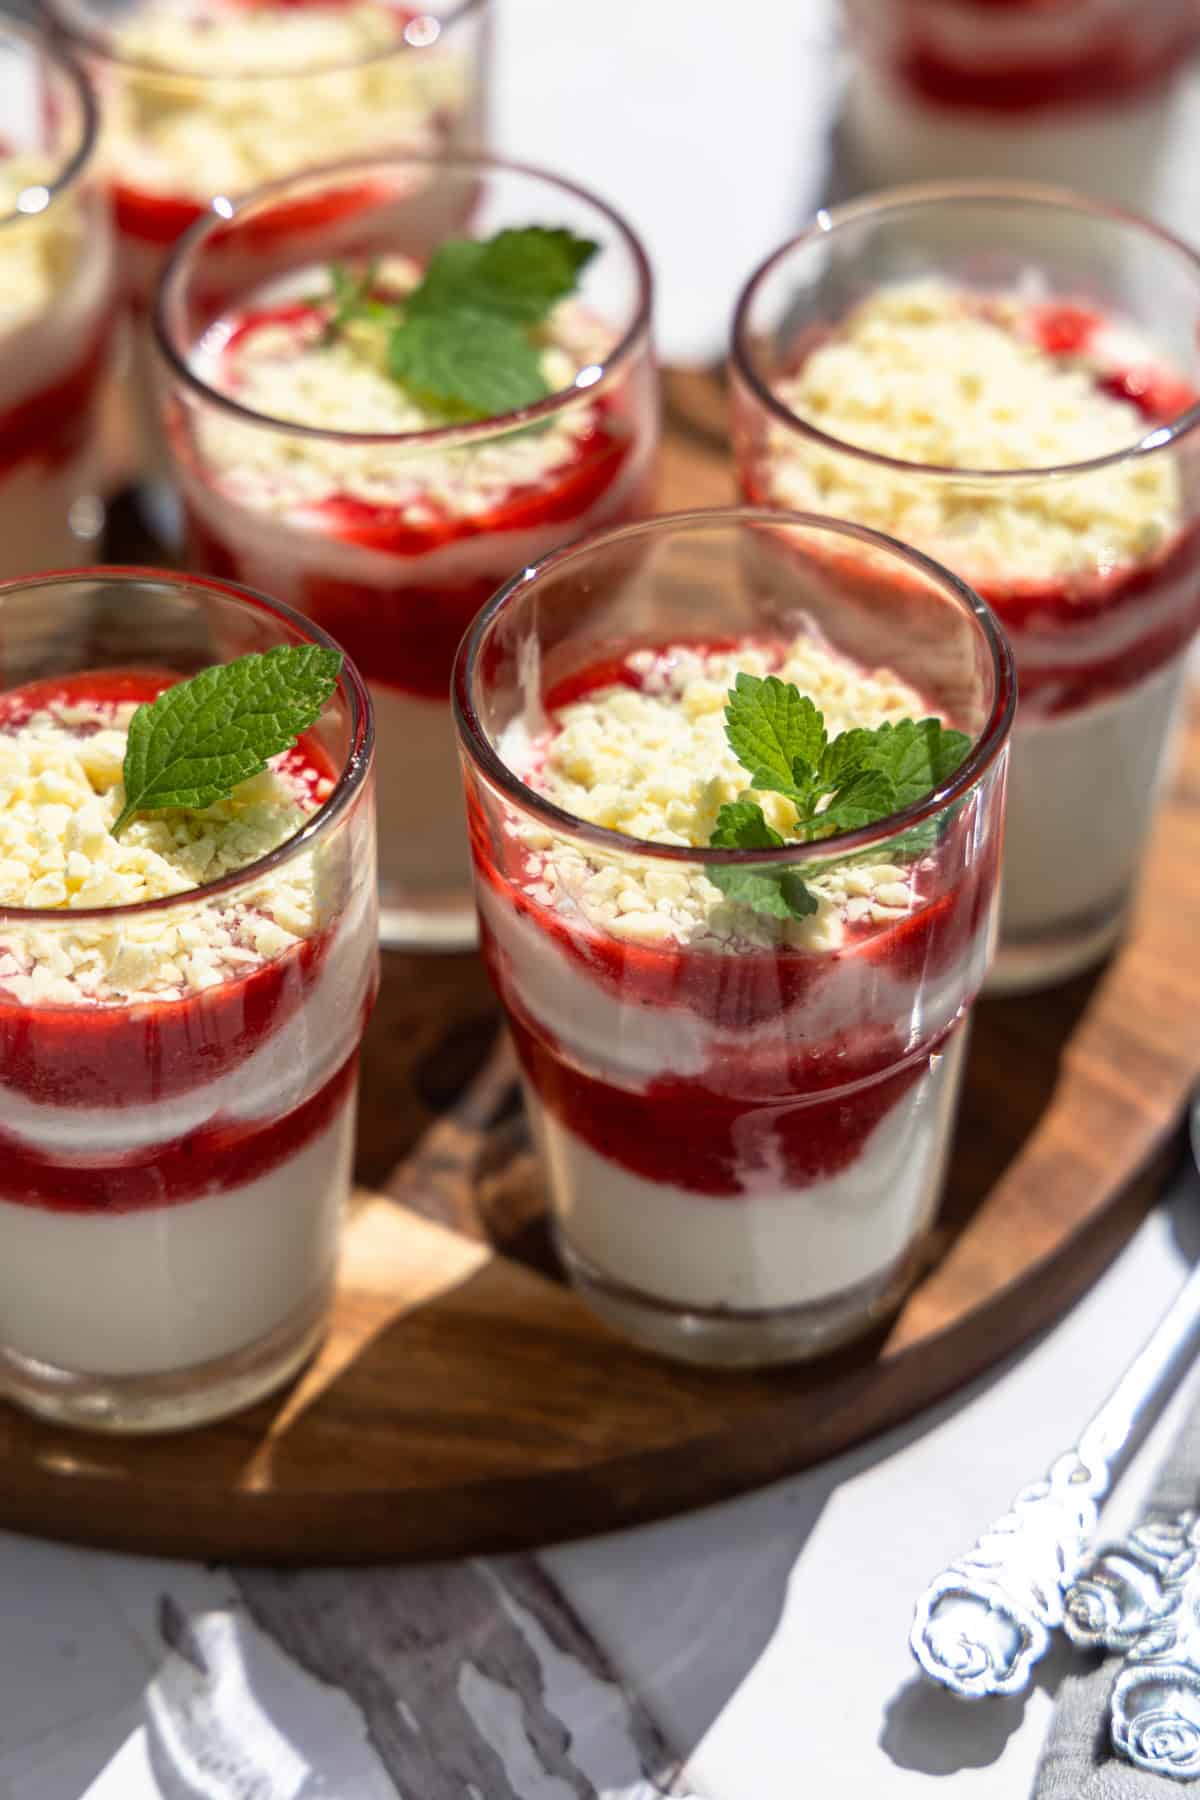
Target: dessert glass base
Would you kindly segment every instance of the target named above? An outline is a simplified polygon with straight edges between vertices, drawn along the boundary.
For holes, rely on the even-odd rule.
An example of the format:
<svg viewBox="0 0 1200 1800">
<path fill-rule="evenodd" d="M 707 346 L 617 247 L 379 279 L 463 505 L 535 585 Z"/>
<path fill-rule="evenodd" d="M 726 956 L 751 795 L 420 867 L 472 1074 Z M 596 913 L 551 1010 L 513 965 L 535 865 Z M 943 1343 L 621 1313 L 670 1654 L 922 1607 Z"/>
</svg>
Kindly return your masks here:
<svg viewBox="0 0 1200 1800">
<path fill-rule="evenodd" d="M 117 1434 L 158 1433 L 196 1428 L 244 1409 L 286 1384 L 312 1356 L 325 1334 L 332 1297 L 331 1280 L 265 1337 L 228 1355 L 170 1373 L 113 1375 L 65 1369 L 7 1348 L 0 1348 L 0 1396 L 38 1417 L 72 1428 Z"/>
<path fill-rule="evenodd" d="M 637 1291 L 609 1276 L 575 1250 L 560 1226 L 553 1227 L 556 1246 L 573 1286 L 592 1311 L 607 1325 L 642 1348 L 677 1361 L 708 1367 L 754 1368 L 814 1358 L 864 1336 L 895 1311 L 915 1277 L 923 1257 L 923 1239 L 908 1247 L 898 1260 L 866 1281 L 831 1296 L 797 1306 L 757 1310 L 684 1306 Z"/>
<path fill-rule="evenodd" d="M 391 895 L 385 882 L 380 891 L 379 929 L 380 942 L 386 948 L 399 951 L 455 952 L 474 949 L 478 942 L 478 923 L 473 894 L 470 890 L 416 903 L 401 895 Z"/>
<path fill-rule="evenodd" d="M 1068 925 L 1035 937 L 999 941 L 995 961 L 983 987 L 987 994 L 1001 995 L 1030 992 L 1066 981 L 1101 962 L 1117 946 L 1128 921 L 1128 906 L 1124 898 L 1118 906 L 1073 928 Z"/>
</svg>

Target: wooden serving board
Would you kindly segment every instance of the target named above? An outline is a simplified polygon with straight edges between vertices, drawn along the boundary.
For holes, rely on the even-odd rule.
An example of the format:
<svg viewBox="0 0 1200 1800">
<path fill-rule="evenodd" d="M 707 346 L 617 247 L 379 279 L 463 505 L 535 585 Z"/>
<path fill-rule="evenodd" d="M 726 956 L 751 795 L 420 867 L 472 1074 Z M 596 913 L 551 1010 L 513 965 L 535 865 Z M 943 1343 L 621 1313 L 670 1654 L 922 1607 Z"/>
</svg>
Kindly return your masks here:
<svg viewBox="0 0 1200 1800">
<path fill-rule="evenodd" d="M 727 1496 L 827 1457 L 946 1394 L 1055 1318 L 1097 1275 L 1143 1215 L 1169 1158 L 1200 1059 L 1200 700 L 1187 721 L 1130 939 L 1106 969 L 1034 998 L 985 1000 L 978 1008 L 946 1200 L 929 1245 L 929 1271 L 888 1331 L 814 1365 L 759 1374 L 706 1372 L 667 1364 L 626 1346 L 593 1320 L 563 1283 L 547 1241 L 539 1183 L 513 1086 L 511 1060 L 478 958 L 389 957 L 365 1056 L 359 1178 L 333 1327 L 323 1352 L 291 1390 L 224 1424 L 177 1437 L 123 1441 L 64 1432 L 0 1407 L 0 1525 L 129 1550 L 214 1559 L 315 1563 L 442 1555 L 517 1547 L 630 1524 Z M 731 494 L 712 389 L 678 379 L 670 395 L 682 415 L 666 445 L 665 504 L 719 503 Z"/>
</svg>

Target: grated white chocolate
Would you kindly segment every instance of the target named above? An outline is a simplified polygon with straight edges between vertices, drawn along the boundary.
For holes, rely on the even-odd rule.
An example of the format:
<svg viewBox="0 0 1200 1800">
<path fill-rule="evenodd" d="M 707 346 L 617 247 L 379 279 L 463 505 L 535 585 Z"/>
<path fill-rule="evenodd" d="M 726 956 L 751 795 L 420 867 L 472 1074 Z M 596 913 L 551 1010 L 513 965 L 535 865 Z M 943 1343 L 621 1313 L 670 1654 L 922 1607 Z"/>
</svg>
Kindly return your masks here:
<svg viewBox="0 0 1200 1800">
<path fill-rule="evenodd" d="M 204 989 L 280 954 L 318 929 L 325 909 L 317 857 L 308 852 L 224 900 L 183 905 L 153 917 L 70 923 L 69 914 L 81 908 L 117 908 L 186 893 L 250 865 L 292 838 L 333 784 L 320 782 L 314 795 L 274 766 L 204 812 L 166 811 L 133 819 L 116 840 L 109 830 L 123 803 L 122 768 L 132 707 L 80 705 L 52 705 L 0 735 L 0 907 L 53 909 L 64 913 L 63 925 L 0 921 L 0 990 L 28 1004 L 67 1004 L 178 997 Z"/>
<path fill-rule="evenodd" d="M 456 449 L 363 444 L 289 435 L 245 423 L 209 407 L 196 419 L 196 441 L 203 461 L 233 498 L 257 511 L 286 516 L 340 494 L 372 504 L 406 509 L 409 522 L 418 526 L 445 514 L 468 517 L 493 509 L 515 488 L 537 484 L 572 459 L 578 443 L 596 428 L 597 406 L 583 403 L 565 408 L 537 430 L 525 429 Z M 386 371 L 387 330 L 356 324 L 327 342 L 319 313 L 307 318 L 253 327 L 229 344 L 227 327 L 210 331 L 194 359 L 198 374 L 209 384 L 266 417 L 336 432 L 407 434 L 437 428 L 446 420 L 416 403 Z M 560 305 L 543 329 L 542 373 L 552 391 L 569 388 L 582 368 L 603 360 L 613 346 L 613 334 L 570 301 Z M 400 294 L 414 285 L 419 273 L 413 264 L 392 258 L 386 269 L 387 287 Z M 315 269 L 303 285 L 305 295 L 320 295 L 328 286 L 327 272 Z"/>
<path fill-rule="evenodd" d="M 936 280 L 884 286 L 854 310 L 833 338 L 816 348 L 794 375 L 774 385 L 788 409 L 834 439 L 905 462 L 969 471 L 1040 469 L 1069 465 L 1128 449 L 1147 434 L 1147 423 L 1132 403 L 1101 391 L 1095 378 L 1135 363 L 1161 366 L 1161 359 L 1125 326 L 1100 333 L 1093 344 L 1074 356 L 1051 355 L 1030 330 L 1031 310 L 1025 299 L 979 295 Z M 763 462 L 773 504 L 828 513 L 874 526 L 917 546 L 978 584 L 1010 584 L 1110 572 L 1115 566 L 1152 557 L 1178 531 L 1181 519 L 1180 476 L 1171 453 L 1136 457 L 1087 475 L 975 484 L 871 465 L 772 423 Z"/>
<path fill-rule="evenodd" d="M 206 199 L 214 193 L 238 193 L 305 167 L 377 150 L 433 149 L 468 103 L 470 71 L 466 56 L 435 41 L 406 41 L 406 14 L 380 0 L 298 6 L 223 4 L 218 0 L 145 0 L 113 31 L 113 53 L 123 65 L 104 96 L 107 110 L 106 156 L 121 180 L 152 192 Z"/>
<path fill-rule="evenodd" d="M 6 332 L 45 312 L 61 295 L 64 284 L 70 280 L 81 248 L 81 223 L 74 197 L 67 191 L 54 196 L 38 211 L 18 211 L 20 196 L 50 186 L 60 172 L 50 157 L 29 153 L 0 158 L 0 332 Z"/>
<path fill-rule="evenodd" d="M 550 728 L 530 735 L 521 720 L 508 727 L 499 745 L 502 758 L 536 791 L 583 821 L 652 842 L 699 847 L 708 843 L 722 804 L 751 797 L 785 836 L 795 821 L 795 809 L 785 797 L 756 790 L 726 741 L 724 707 L 737 673 L 776 674 L 810 696 L 824 715 L 828 734 L 930 715 L 921 695 L 889 670 L 864 671 L 808 635 L 778 649 L 751 642 L 715 654 L 683 647 L 633 653 L 627 661 L 640 686 L 608 686 L 560 708 Z M 911 911 L 917 899 L 917 865 L 862 861 L 827 866 L 807 879 L 819 909 L 804 919 L 778 921 L 727 899 L 697 866 L 657 864 L 615 849 L 611 855 L 525 825 L 515 828 L 528 854 L 526 890 L 533 899 L 614 936 L 647 944 L 677 943 L 723 951 L 779 945 L 830 952 L 844 943 L 847 926 L 893 921 Z M 810 863 L 815 851 L 797 848 L 797 859 Z"/>
</svg>

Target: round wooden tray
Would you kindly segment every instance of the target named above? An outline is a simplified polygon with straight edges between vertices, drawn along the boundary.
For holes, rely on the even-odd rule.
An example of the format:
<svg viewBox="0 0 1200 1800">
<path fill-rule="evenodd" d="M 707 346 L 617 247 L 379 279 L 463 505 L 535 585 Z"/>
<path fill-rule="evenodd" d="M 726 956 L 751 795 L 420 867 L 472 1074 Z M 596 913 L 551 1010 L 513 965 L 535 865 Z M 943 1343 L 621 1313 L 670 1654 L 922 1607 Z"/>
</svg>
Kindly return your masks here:
<svg viewBox="0 0 1200 1800">
<path fill-rule="evenodd" d="M 383 992 L 366 1044 L 359 1178 L 333 1327 L 323 1352 L 290 1391 L 224 1424 L 179 1437 L 122 1441 L 63 1432 L 0 1408 L 0 1525 L 123 1549 L 213 1559 L 333 1563 L 497 1550 L 623 1526 L 730 1495 L 819 1460 L 907 1416 L 978 1373 L 1057 1316 L 1113 1256 L 1144 1211 L 1168 1157 L 1200 1059 L 1200 974 L 1193 923 L 1200 915 L 1200 707 L 1193 708 L 1154 843 L 1132 936 L 1105 970 L 1033 998 L 988 1000 L 979 1005 L 945 1203 L 929 1246 L 929 1271 L 886 1334 L 814 1365 L 760 1374 L 714 1374 L 666 1364 L 625 1346 L 591 1318 L 563 1283 L 547 1241 L 537 1178 L 489 988 L 477 958 L 386 958 Z M 729 497 L 728 471 L 710 441 L 713 400 L 679 382 L 672 393 L 691 419 L 666 446 L 666 504 L 701 504 Z"/>
</svg>

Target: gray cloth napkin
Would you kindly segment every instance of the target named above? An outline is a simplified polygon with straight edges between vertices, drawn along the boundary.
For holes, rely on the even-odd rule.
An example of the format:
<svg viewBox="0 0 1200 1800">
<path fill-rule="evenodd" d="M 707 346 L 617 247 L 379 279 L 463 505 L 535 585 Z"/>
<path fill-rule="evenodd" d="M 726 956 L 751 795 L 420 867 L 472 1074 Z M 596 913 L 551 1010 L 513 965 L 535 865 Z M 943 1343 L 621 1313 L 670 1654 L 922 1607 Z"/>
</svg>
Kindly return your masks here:
<svg viewBox="0 0 1200 1800">
<path fill-rule="evenodd" d="M 1114 1654 L 1099 1661 L 1081 1659 L 1076 1672 L 1067 1674 L 1060 1688 L 1048 1741 L 1035 1778 L 1032 1800 L 1170 1800 L 1171 1794 L 1200 1793 L 1200 1782 L 1185 1783 L 1138 1769 L 1115 1755 L 1109 1741 L 1108 1701 L 1123 1659 Z M 1200 1498 L 1200 1401 L 1196 1399 L 1152 1485 L 1143 1513 L 1173 1516 L 1197 1505 Z"/>
</svg>

